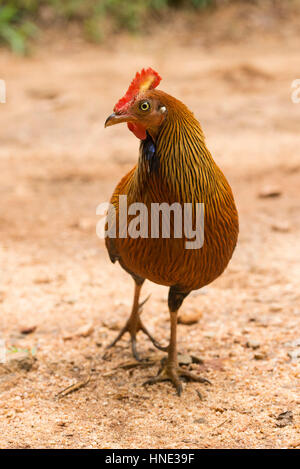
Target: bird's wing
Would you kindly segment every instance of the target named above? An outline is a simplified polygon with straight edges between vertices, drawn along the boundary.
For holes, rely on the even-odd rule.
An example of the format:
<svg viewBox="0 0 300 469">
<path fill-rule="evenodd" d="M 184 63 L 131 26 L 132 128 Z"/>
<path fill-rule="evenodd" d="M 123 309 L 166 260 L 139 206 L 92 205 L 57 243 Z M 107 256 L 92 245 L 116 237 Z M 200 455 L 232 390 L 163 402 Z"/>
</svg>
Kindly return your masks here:
<svg viewBox="0 0 300 469">
<path fill-rule="evenodd" d="M 128 190 L 136 168 L 136 165 L 129 173 L 124 176 L 118 184 L 111 198 L 110 203 L 113 208 L 114 206 L 114 211 L 108 211 L 107 219 L 110 223 L 110 231 L 116 234 L 116 237 L 106 236 L 105 241 L 106 246 L 110 259 L 114 263 L 118 260 L 122 264 L 120 255 L 118 249 L 118 235 L 119 205 L 119 195 L 128 195 Z"/>
</svg>

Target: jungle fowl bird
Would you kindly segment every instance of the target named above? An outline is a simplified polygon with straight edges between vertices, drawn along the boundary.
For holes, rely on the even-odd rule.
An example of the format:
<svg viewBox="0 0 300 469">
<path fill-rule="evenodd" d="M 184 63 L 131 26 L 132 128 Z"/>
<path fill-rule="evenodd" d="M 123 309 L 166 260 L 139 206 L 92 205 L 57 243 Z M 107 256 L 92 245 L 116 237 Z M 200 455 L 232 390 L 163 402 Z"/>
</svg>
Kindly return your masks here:
<svg viewBox="0 0 300 469">
<path fill-rule="evenodd" d="M 180 395 L 182 391 L 180 377 L 200 382 L 209 381 L 179 366 L 176 343 L 177 317 L 180 306 L 189 293 L 210 283 L 222 274 L 232 256 L 238 238 L 238 215 L 231 189 L 224 175 L 214 161 L 206 146 L 204 136 L 199 123 L 192 113 L 182 102 L 162 91 L 156 89 L 162 78 L 153 69 L 149 68 L 137 73 L 124 97 L 120 99 L 114 107 L 114 111 L 106 120 L 105 127 L 125 122 L 136 137 L 141 140 L 138 163 L 118 184 L 111 198 L 111 203 L 117 215 L 115 219 L 116 237 L 106 236 L 106 245 L 112 262 L 118 261 L 122 268 L 131 275 L 135 283 L 134 299 L 130 317 L 122 330 L 110 346 L 115 345 L 125 332 L 129 332 L 134 356 L 139 359 L 136 348 L 136 336 L 138 331 L 143 331 L 158 349 L 167 351 L 167 358 L 164 360 L 157 376 L 148 380 L 145 384 L 151 384 L 167 380 L 171 381 Z M 170 237 L 162 237 L 160 220 L 159 237 L 143 236 L 135 237 L 120 235 L 120 196 L 127 196 L 127 206 L 138 202 L 144 204 L 150 211 L 152 204 L 180 204 L 180 208 L 187 204 L 192 204 L 192 218 L 195 223 L 196 204 L 204 204 L 204 244 L 197 249 L 187 249 L 186 245 L 187 237 L 185 233 L 180 237 L 174 236 L 175 224 L 172 218 Z M 141 321 L 139 297 L 145 279 L 169 287 L 168 302 L 171 328 L 169 345 L 163 348 L 151 335 Z M 128 224 L 133 217 L 127 214 L 125 218 Z"/>
</svg>

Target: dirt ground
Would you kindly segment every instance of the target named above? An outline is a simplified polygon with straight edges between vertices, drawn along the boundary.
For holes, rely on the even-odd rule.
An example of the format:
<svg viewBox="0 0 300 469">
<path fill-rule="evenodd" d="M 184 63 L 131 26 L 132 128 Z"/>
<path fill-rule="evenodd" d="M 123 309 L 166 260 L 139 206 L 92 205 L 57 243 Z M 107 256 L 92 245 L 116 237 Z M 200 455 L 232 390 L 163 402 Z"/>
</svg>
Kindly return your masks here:
<svg viewBox="0 0 300 469">
<path fill-rule="evenodd" d="M 299 376 L 300 358 L 300 262 L 300 157 L 300 106 L 291 102 L 291 82 L 300 76 L 299 36 L 269 37 L 205 46 L 196 38 L 187 45 L 187 39 L 162 33 L 156 38 L 123 38 L 103 47 L 68 40 L 41 44 L 30 58 L 17 58 L 4 50 L 0 50 L 0 77 L 7 82 L 7 104 L 0 104 L 0 246 L 1 280 L 0 286 L 1 336 L 7 349 L 6 362 L 0 365 L 0 448 L 300 448 Z M 208 378 L 213 386 L 185 382 L 183 395 L 179 399 L 169 382 L 143 388 L 142 383 L 156 372 L 163 353 L 155 351 L 147 338 L 139 334 L 138 348 L 142 356 L 151 359 L 142 366 L 134 366 L 127 337 L 107 353 L 105 349 L 129 315 L 133 292 L 133 280 L 118 266 L 110 263 L 103 241 L 96 237 L 97 205 L 108 200 L 117 182 L 137 161 L 138 142 L 124 125 L 104 130 L 103 123 L 136 71 L 145 66 L 153 66 L 163 77 L 161 88 L 185 102 L 193 110 L 203 126 L 208 146 L 233 188 L 240 216 L 240 233 L 238 247 L 226 272 L 214 283 L 189 295 L 182 308 L 182 314 L 197 317 L 197 323 L 178 326 L 178 345 L 180 352 L 201 357 L 205 364 L 191 364 L 190 368 Z M 144 307 L 143 320 L 159 341 L 166 343 L 169 336 L 167 288 L 146 282 L 142 296 L 152 295 Z M 60 391 L 75 383 L 84 385 L 70 394 L 57 396 Z"/>
</svg>

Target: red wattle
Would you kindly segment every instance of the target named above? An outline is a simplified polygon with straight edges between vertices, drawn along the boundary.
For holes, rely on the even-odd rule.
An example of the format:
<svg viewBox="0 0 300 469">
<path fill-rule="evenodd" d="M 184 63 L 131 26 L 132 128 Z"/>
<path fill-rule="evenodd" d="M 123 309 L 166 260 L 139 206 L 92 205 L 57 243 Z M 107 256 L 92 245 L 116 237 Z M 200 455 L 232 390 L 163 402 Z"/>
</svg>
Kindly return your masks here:
<svg viewBox="0 0 300 469">
<path fill-rule="evenodd" d="M 132 131 L 136 137 L 142 140 L 145 140 L 147 136 L 146 134 L 146 130 L 141 124 L 131 123 L 133 122 L 128 122 L 127 125 L 130 131 Z"/>
</svg>

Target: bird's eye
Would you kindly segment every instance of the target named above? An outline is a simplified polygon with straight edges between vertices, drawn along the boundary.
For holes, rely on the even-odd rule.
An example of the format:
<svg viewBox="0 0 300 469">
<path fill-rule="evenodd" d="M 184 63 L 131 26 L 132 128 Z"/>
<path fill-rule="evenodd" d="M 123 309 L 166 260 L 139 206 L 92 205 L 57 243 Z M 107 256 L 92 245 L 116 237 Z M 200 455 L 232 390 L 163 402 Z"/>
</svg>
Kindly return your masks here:
<svg viewBox="0 0 300 469">
<path fill-rule="evenodd" d="M 140 103 L 139 108 L 140 110 L 144 111 L 148 111 L 150 108 L 150 103 L 148 101 L 144 101 Z"/>
</svg>

